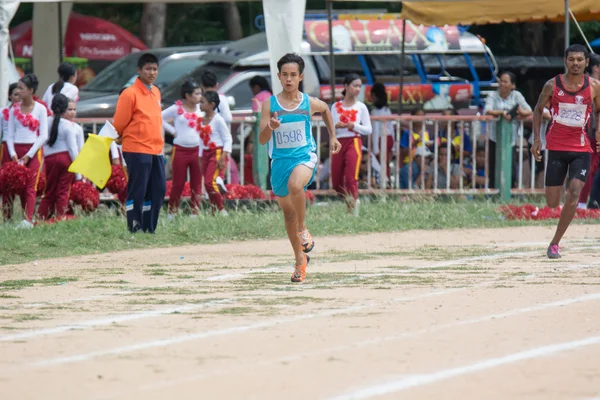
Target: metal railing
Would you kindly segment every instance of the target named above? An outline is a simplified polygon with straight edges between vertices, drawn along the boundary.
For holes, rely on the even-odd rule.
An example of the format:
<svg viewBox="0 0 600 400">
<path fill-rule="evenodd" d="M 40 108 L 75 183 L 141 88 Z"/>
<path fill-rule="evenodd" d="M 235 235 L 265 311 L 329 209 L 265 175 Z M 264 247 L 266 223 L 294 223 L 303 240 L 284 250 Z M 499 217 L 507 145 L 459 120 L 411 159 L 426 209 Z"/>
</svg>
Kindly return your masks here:
<svg viewBox="0 0 600 400">
<path fill-rule="evenodd" d="M 492 126 L 498 125 L 498 119 L 490 116 L 441 115 L 405 116 L 392 115 L 385 117 L 371 117 L 372 125 L 381 124 L 380 134 L 379 155 L 374 157 L 372 135 L 362 136 L 363 146 L 367 148 L 362 152 L 366 157 L 366 182 L 359 190 L 362 194 L 383 192 L 422 193 L 497 193 L 498 189 L 490 187 L 490 155 L 489 136 Z M 537 193 L 544 187 L 536 184 L 536 163 L 533 155 L 524 156 L 530 147 L 522 135 L 525 126 L 530 124 L 530 120 L 519 121 L 519 133 L 515 147 L 507 150 L 513 152 L 513 167 L 517 167 L 513 192 L 526 193 Z M 330 167 L 331 155 L 322 162 L 322 153 L 321 144 L 328 144 L 328 133 L 323 131 L 324 123 L 320 117 L 312 117 L 313 132 L 317 145 L 317 158 L 319 162 L 315 181 L 316 190 L 323 194 L 333 194 Z M 253 136 L 257 120 L 254 116 L 236 117 L 232 123 L 233 151 L 238 159 L 239 183 L 244 185 L 245 153 L 245 139 Z M 106 118 L 82 118 L 75 121 L 88 127 L 87 131 L 96 134 Z M 483 169 L 483 176 L 481 176 L 481 164 L 479 175 L 476 153 L 478 148 L 483 149 L 485 153 Z M 387 149 L 388 123 L 392 124 L 393 148 Z M 426 149 L 421 151 L 431 155 L 431 159 L 415 156 L 419 147 Z M 444 166 L 440 165 L 440 151 L 444 147 L 447 155 Z M 226 182 L 231 184 L 231 162 L 226 173 Z M 408 146 L 401 146 L 402 136 L 408 139 Z M 413 179 L 414 168 L 419 168 L 420 172 L 417 178 Z M 468 139 L 471 150 L 470 154 L 465 148 Z M 484 184 L 477 184 L 478 178 L 484 178 Z M 323 170 L 330 171 L 327 177 L 322 176 Z M 407 182 L 403 183 L 402 175 L 407 176 Z M 373 185 L 374 176 L 378 186 Z M 530 179 L 524 180 L 528 173 Z M 430 140 L 422 140 L 428 136 Z M 379 165 L 379 172 L 375 160 Z"/>
</svg>

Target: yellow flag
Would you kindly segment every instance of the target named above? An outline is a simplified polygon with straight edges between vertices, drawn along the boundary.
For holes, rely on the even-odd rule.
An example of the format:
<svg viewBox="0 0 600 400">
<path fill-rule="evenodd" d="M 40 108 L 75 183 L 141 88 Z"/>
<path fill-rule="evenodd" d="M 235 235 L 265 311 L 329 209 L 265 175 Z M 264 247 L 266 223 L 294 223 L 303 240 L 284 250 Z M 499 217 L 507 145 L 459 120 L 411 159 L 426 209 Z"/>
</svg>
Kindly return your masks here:
<svg viewBox="0 0 600 400">
<path fill-rule="evenodd" d="M 104 188 L 111 175 L 111 165 L 109 155 L 110 145 L 113 140 L 112 138 L 93 134 L 89 134 L 87 139 L 81 151 L 77 157 L 69 167 L 68 171 L 74 173 L 79 173 L 88 179 L 101 189 Z"/>
</svg>

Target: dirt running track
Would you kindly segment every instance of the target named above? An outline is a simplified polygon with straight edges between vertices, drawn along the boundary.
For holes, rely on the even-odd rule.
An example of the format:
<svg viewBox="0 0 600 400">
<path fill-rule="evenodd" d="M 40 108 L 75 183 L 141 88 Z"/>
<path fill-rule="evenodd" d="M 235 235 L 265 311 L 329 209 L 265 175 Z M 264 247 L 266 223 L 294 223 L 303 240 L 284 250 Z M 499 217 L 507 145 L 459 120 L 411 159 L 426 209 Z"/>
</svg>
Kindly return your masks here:
<svg viewBox="0 0 600 400">
<path fill-rule="evenodd" d="M 45 261 L 0 268 L 0 281 L 17 281 L 0 289 L 0 399 L 305 399 L 587 399 L 600 398 L 600 271 L 598 226 L 580 225 L 570 228 L 560 261 L 545 259 L 545 249 L 553 229 L 540 227 L 487 230 L 429 231 L 338 237 L 317 237 L 307 279 L 302 285 L 289 283 L 292 269 L 286 241 L 264 241 L 136 251 Z"/>
</svg>

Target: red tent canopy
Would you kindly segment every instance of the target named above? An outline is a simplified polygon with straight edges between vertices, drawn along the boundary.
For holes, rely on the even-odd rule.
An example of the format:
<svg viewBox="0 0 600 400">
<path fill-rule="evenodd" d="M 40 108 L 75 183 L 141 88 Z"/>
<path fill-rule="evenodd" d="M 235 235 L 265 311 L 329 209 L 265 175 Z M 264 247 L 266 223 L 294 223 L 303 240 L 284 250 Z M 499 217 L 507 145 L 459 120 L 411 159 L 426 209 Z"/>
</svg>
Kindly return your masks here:
<svg viewBox="0 0 600 400">
<path fill-rule="evenodd" d="M 66 31 L 64 46 L 64 57 L 80 57 L 92 60 L 115 60 L 133 52 L 147 49 L 143 42 L 135 36 L 121 27 L 103 19 L 87 16 L 71 12 Z M 33 56 L 32 41 L 32 21 L 27 21 L 10 30 L 10 36 L 15 56 L 29 58 Z"/>
</svg>

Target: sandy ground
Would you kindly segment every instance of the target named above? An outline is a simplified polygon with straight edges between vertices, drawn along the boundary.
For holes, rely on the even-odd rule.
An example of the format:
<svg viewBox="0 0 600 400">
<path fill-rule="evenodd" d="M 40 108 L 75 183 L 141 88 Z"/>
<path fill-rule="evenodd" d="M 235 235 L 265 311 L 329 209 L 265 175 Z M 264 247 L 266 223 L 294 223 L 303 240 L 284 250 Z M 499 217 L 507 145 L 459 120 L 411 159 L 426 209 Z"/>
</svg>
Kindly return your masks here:
<svg viewBox="0 0 600 400">
<path fill-rule="evenodd" d="M 600 284 L 599 235 L 596 226 L 572 226 L 563 245 L 563 258 L 554 262 L 545 258 L 545 250 L 553 228 L 514 228 L 487 230 L 419 231 L 340 237 L 318 237 L 305 283 L 292 285 L 289 246 L 286 241 L 265 241 L 147 250 L 41 261 L 0 268 L 0 395 L 2 399 L 322 399 L 600 399 Z"/>
</svg>

